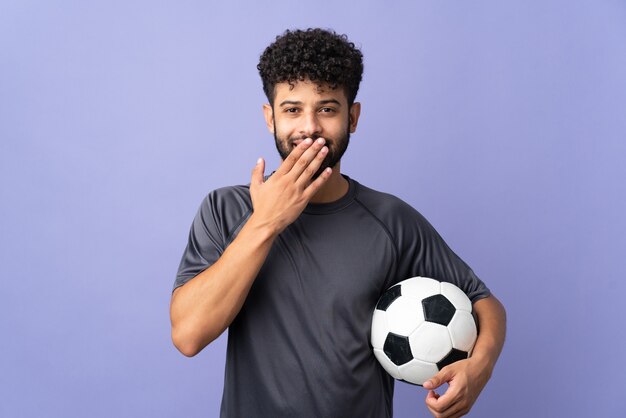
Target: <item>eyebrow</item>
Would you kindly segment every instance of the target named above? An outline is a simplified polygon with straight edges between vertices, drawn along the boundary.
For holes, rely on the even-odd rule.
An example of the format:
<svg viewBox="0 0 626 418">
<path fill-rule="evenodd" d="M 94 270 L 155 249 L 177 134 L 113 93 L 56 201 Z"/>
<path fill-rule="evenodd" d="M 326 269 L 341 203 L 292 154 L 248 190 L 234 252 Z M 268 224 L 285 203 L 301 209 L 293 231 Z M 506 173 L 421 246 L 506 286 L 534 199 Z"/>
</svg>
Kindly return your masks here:
<svg viewBox="0 0 626 418">
<path fill-rule="evenodd" d="M 338 100 L 334 99 L 325 99 L 327 100 L 322 100 L 316 103 L 317 105 L 336 104 L 337 106 L 341 106 L 340 102 Z M 300 101 L 286 100 L 282 102 L 278 105 L 281 107 L 288 105 L 301 105 L 304 103 Z"/>
</svg>

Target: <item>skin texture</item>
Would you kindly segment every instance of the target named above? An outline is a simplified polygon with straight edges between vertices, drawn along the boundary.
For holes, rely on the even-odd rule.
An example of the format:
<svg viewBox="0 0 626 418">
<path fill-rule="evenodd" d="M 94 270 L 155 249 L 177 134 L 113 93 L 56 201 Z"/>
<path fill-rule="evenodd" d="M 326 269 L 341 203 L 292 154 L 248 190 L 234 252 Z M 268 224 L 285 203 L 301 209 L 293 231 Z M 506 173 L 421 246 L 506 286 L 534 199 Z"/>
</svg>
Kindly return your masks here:
<svg viewBox="0 0 626 418">
<path fill-rule="evenodd" d="M 216 263 L 173 292 L 170 308 L 173 343 L 185 356 L 193 356 L 215 339 L 229 326 L 240 310 L 257 275 L 279 233 L 296 220 L 309 202 L 320 203 L 332 202 L 342 197 L 348 191 L 348 182 L 340 175 L 340 161 L 330 168 L 328 154 L 340 155 L 348 140 L 349 133 L 355 132 L 360 115 L 361 105 L 356 102 L 350 107 L 343 89 L 334 89 L 305 80 L 290 84 L 281 82 L 275 86 L 274 106 L 265 103 L 263 111 L 268 130 L 274 135 L 277 147 L 283 156 L 283 163 L 268 180 L 264 181 L 265 162 L 261 157 L 252 171 L 250 190 L 253 207 L 253 213 L 236 238 L 228 247 Z M 437 418 L 449 418 L 462 416 L 468 412 L 489 379 L 504 343 L 506 316 L 501 303 L 492 295 L 473 304 L 478 318 L 480 332 L 471 358 L 448 365 L 423 386 L 429 390 L 425 400 L 428 410 Z M 449 386 L 445 393 L 439 395 L 435 390 L 446 382 Z"/>
<path fill-rule="evenodd" d="M 443 369 L 435 376 L 428 381 L 424 383 L 423 387 L 429 390 L 425 400 L 427 406 L 432 415 L 437 418 L 453 418 L 462 416 L 468 413 L 491 376 L 493 369 L 503 347 L 506 330 L 506 314 L 504 308 L 494 295 L 474 302 L 473 308 L 477 315 L 480 332 L 471 357 L 451 364 Z M 449 384 L 447 390 L 441 395 L 434 390 L 445 383 Z"/>
<path fill-rule="evenodd" d="M 275 108 L 269 108 L 265 118 L 272 118 L 269 128 L 274 130 L 275 145 L 281 157 L 284 161 L 296 145 L 301 141 L 309 137 L 314 140 L 320 137 L 322 125 L 318 119 L 337 118 L 344 104 L 331 97 L 324 98 L 322 89 L 318 87 L 322 97 L 314 103 L 316 108 L 312 110 L 311 114 L 307 116 L 304 101 L 288 99 L 277 103 Z M 312 178 L 316 179 L 326 167 L 335 167 L 347 149 L 349 142 L 350 131 L 347 126 L 342 131 L 337 132 L 335 137 L 330 131 L 325 137 L 328 152 L 320 168 Z M 295 85 L 293 95 L 297 99 L 305 89 L 300 85 Z M 275 129 L 277 115 L 281 119 L 280 130 Z M 303 117 L 307 119 L 304 123 L 301 122 Z"/>
<path fill-rule="evenodd" d="M 276 86 L 276 104 L 286 101 L 298 103 L 280 107 L 275 115 L 270 105 L 264 105 L 264 113 L 269 131 L 281 138 L 292 138 L 296 136 L 307 138 L 295 146 L 273 175 L 264 182 L 265 161 L 260 158 L 252 172 L 250 191 L 253 207 L 253 213 L 236 238 L 228 247 L 216 263 L 173 292 L 170 308 L 173 343 L 185 356 L 193 356 L 215 339 L 229 326 L 241 308 L 253 282 L 278 234 L 297 218 L 309 202 L 330 202 L 338 199 L 346 193 L 348 188 L 347 182 L 339 173 L 339 163 L 333 168 L 327 168 L 313 181 L 313 176 L 318 172 L 328 152 L 325 138 L 341 138 L 346 131 L 355 132 L 361 106 L 355 102 L 349 109 L 343 89 L 320 88 L 313 82 L 299 82 L 292 90 L 286 82 Z M 337 143 L 330 139 L 328 145 L 331 149 L 337 147 Z M 311 136 L 318 137 L 316 141 L 311 140 Z"/>
<path fill-rule="evenodd" d="M 274 135 L 277 149 L 283 160 L 299 141 L 308 137 L 313 139 L 324 138 L 329 151 L 320 169 L 328 167 L 335 168 L 329 183 L 311 201 L 317 203 L 328 202 L 339 199 L 347 190 L 347 181 L 341 177 L 339 169 L 341 156 L 347 147 L 349 134 L 355 132 L 360 114 L 361 105 L 357 102 L 350 106 L 342 89 L 332 89 L 325 85 L 319 85 L 308 80 L 292 84 L 282 83 L 276 85 L 274 105 L 266 104 L 262 108 L 268 130 Z M 331 165 L 331 160 L 336 163 Z"/>
<path fill-rule="evenodd" d="M 311 182 L 312 175 L 319 167 L 325 155 L 324 145 L 310 140 L 301 143 L 290 155 L 268 181 L 263 182 L 264 163 L 261 159 L 253 170 L 250 189 L 254 211 L 236 238 L 213 265 L 173 292 L 170 310 L 173 342 L 184 355 L 193 356 L 215 339 L 227 328 L 240 310 L 254 280 L 267 256 L 274 240 L 283 229 L 297 218 L 308 202 L 331 177 L 330 169 L 326 170 L 315 181 Z"/>
</svg>

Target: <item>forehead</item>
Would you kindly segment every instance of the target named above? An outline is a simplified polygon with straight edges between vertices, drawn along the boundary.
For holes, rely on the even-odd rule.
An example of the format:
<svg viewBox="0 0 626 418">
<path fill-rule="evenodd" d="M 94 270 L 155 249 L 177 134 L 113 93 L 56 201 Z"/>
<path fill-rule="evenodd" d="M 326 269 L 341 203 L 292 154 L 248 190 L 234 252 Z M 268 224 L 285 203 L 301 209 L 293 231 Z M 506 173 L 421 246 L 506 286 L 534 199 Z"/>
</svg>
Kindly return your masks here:
<svg viewBox="0 0 626 418">
<path fill-rule="evenodd" d="M 286 100 L 291 101 L 299 101 L 301 102 L 334 99 L 342 103 L 347 102 L 347 98 L 344 90 L 341 86 L 334 89 L 326 83 L 319 84 L 308 80 L 302 81 L 276 83 L 274 90 L 274 103 L 280 105 L 281 102 Z"/>
</svg>

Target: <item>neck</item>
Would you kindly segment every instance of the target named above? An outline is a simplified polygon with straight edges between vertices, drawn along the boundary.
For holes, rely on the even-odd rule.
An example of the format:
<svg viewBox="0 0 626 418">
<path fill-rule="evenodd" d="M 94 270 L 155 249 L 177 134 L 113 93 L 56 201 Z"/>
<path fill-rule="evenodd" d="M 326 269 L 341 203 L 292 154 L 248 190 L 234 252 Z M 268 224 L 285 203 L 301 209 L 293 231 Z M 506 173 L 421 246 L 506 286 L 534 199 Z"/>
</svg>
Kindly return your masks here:
<svg viewBox="0 0 626 418">
<path fill-rule="evenodd" d="M 349 185 L 347 180 L 340 174 L 340 163 L 339 161 L 332 170 L 330 177 L 312 198 L 310 202 L 313 203 L 329 203 L 338 200 L 348 192 Z"/>
</svg>

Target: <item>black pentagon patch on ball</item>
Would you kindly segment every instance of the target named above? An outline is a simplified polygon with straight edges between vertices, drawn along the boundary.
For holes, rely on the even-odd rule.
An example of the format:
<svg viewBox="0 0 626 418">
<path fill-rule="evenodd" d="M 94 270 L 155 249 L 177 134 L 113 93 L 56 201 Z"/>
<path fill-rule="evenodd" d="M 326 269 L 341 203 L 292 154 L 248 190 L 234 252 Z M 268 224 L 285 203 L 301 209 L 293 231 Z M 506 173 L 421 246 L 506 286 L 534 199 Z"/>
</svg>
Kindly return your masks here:
<svg viewBox="0 0 626 418">
<path fill-rule="evenodd" d="M 411 351 L 408 337 L 398 335 L 390 332 L 387 336 L 383 347 L 383 351 L 392 362 L 398 366 L 406 363 L 412 360 L 413 356 Z"/>
<path fill-rule="evenodd" d="M 387 290 L 380 298 L 375 308 L 384 311 L 389 307 L 394 300 L 401 296 L 401 285 L 395 285 Z"/>
<path fill-rule="evenodd" d="M 447 326 L 453 317 L 456 311 L 454 306 L 445 296 L 438 294 L 426 298 L 422 300 L 422 304 L 424 313 L 425 320 L 431 322 Z"/>
<path fill-rule="evenodd" d="M 457 361 L 469 358 L 468 357 L 468 353 L 457 349 L 452 349 L 450 353 L 440 361 L 437 364 L 438 369 L 440 370 L 446 366 Z"/>
</svg>

